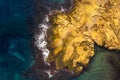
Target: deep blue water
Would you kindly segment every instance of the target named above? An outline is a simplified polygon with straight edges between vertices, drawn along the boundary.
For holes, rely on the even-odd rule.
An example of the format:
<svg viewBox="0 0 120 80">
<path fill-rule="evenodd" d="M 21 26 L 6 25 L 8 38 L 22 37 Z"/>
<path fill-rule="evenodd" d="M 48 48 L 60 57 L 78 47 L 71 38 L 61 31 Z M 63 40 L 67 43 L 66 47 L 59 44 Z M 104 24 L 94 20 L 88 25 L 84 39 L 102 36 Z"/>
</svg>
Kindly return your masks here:
<svg viewBox="0 0 120 80">
<path fill-rule="evenodd" d="M 32 65 L 34 61 L 32 56 L 32 52 L 30 42 L 32 35 L 29 31 L 28 20 L 28 19 L 32 19 L 31 14 L 32 16 L 33 12 L 34 6 L 32 1 L 30 0 L 0 0 L 0 80 L 27 80 L 26 78 L 22 76 L 22 74 L 26 69 Z"/>
<path fill-rule="evenodd" d="M 29 80 L 22 75 L 34 62 L 32 54 L 31 44 L 31 40 L 33 37 L 33 33 L 28 29 L 31 29 L 32 26 L 33 28 L 32 23 L 35 21 L 32 21 L 35 13 L 34 9 L 36 11 L 34 1 L 30 0 L 0 0 L 0 80 Z M 51 4 L 57 1 L 58 2 L 61 4 L 64 0 L 59 1 L 57 0 L 40 0 L 41 3 L 50 4 Z"/>
</svg>

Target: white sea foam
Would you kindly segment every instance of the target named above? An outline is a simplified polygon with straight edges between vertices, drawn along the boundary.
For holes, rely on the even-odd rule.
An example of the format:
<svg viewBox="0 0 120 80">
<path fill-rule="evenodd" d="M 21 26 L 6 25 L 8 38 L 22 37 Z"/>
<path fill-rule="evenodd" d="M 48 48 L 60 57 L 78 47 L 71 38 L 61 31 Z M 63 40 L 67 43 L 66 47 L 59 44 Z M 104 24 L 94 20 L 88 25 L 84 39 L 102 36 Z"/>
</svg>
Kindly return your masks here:
<svg viewBox="0 0 120 80">
<path fill-rule="evenodd" d="M 51 65 L 47 62 L 48 54 L 49 56 L 49 51 L 46 47 L 47 43 L 45 40 L 46 35 L 47 37 L 46 32 L 48 28 L 48 25 L 46 24 L 40 24 L 39 27 L 41 30 L 40 31 L 42 30 L 43 31 L 39 34 L 37 34 L 38 38 L 37 39 L 37 44 L 36 44 L 39 50 L 40 49 L 42 52 L 42 54 L 44 58 L 45 63 L 49 65 L 49 66 Z M 47 73 L 49 78 L 52 78 L 54 76 L 52 75 L 50 70 L 46 70 L 43 72 Z M 47 16 L 45 19 L 46 22 L 49 22 L 49 18 Z M 43 29 L 41 29 L 41 28 L 42 28 Z"/>
<path fill-rule="evenodd" d="M 40 32 L 36 33 L 35 38 L 36 42 L 35 40 L 35 45 L 36 45 L 38 49 L 42 51 L 43 59 L 44 57 L 44 62 L 49 65 L 51 65 L 47 62 L 47 58 L 49 54 L 49 50 L 46 48 L 47 42 L 45 40 L 46 36 L 46 32 L 48 28 L 48 26 L 47 22 L 50 22 L 49 21 L 49 19 L 47 15 L 44 20 L 46 21 L 46 23 L 43 23 L 39 24 L 38 29 L 40 30 L 38 31 Z"/>
<path fill-rule="evenodd" d="M 47 44 L 46 39 L 45 41 L 47 34 L 46 36 L 46 32 L 48 28 L 48 24 L 46 24 L 50 21 L 49 20 L 48 16 L 47 16 L 44 18 L 45 22 L 40 24 L 39 25 L 38 27 L 39 31 L 40 32 L 36 33 L 35 38 L 36 42 L 35 40 L 35 45 L 36 45 L 38 49 L 42 51 L 43 58 L 45 63 L 46 64 L 50 66 L 50 65 L 47 61 L 47 59 L 49 54 L 49 50 L 46 48 Z M 44 70 L 45 73 L 47 73 L 49 78 L 52 78 L 53 76 L 50 70 L 51 69 L 47 70 Z M 37 57 L 37 56 L 36 55 L 36 57 Z"/>
<path fill-rule="evenodd" d="M 48 15 L 46 15 L 45 20 L 45 21 L 49 22 L 49 18 Z"/>
<path fill-rule="evenodd" d="M 39 24 L 38 29 L 38 31 L 40 32 L 36 33 L 35 38 L 35 44 L 38 49 L 42 51 L 43 59 L 46 65 L 47 64 L 49 66 L 51 65 L 47 62 L 48 54 L 49 56 L 49 51 L 46 46 L 47 46 L 46 38 L 47 36 L 46 32 L 49 26 L 48 23 L 49 25 L 49 19 L 48 15 L 45 15 L 45 18 L 44 18 L 42 23 Z M 48 70 L 43 71 L 46 73 L 47 73 L 49 78 L 52 78 L 53 76 L 50 69 Z M 62 6 L 61 9 L 58 11 L 64 12 L 65 10 Z M 50 10 L 49 15 L 52 15 L 53 12 L 51 11 Z M 55 71 L 54 69 L 54 73 L 57 73 L 56 69 Z M 36 54 L 36 56 L 37 58 L 39 54 Z"/>
<path fill-rule="evenodd" d="M 65 12 L 65 10 L 62 5 L 60 11 L 63 12 Z"/>
<path fill-rule="evenodd" d="M 52 78 L 54 76 L 52 75 L 50 70 L 46 70 L 43 72 L 46 72 L 48 74 L 49 78 Z"/>
<path fill-rule="evenodd" d="M 43 23 L 39 24 L 38 28 L 39 32 L 37 34 L 36 32 L 35 38 L 36 42 L 35 40 L 35 45 L 36 45 L 38 49 L 42 51 L 43 59 L 44 57 L 44 62 L 50 66 L 51 65 L 47 62 L 48 54 L 49 56 L 49 51 L 46 47 L 47 44 L 46 39 L 47 35 L 46 32 L 48 28 L 49 19 L 48 15 L 45 15 L 45 18 L 43 19 Z M 61 9 L 58 11 L 64 12 L 65 10 L 62 6 Z M 52 11 L 48 14 L 51 15 L 52 15 Z M 36 55 L 36 57 L 37 57 L 37 56 Z"/>
</svg>

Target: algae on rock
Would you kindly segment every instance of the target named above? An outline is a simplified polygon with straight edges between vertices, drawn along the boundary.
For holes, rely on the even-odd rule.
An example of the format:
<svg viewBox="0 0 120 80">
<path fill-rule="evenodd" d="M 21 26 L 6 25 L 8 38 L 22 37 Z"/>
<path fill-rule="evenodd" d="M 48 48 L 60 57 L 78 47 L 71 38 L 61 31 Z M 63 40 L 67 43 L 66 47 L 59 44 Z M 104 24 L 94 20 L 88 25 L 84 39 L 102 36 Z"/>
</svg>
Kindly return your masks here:
<svg viewBox="0 0 120 80">
<path fill-rule="evenodd" d="M 77 74 L 81 72 L 87 65 L 89 63 L 90 59 L 94 54 L 94 44 L 97 43 L 97 45 L 102 46 L 109 49 L 109 50 L 120 49 L 120 4 L 119 2 L 120 0 L 74 0 L 74 7 L 67 13 L 57 13 L 53 16 L 52 20 L 52 24 L 49 28 L 47 34 L 51 36 L 49 36 L 47 37 L 48 45 L 49 46 L 47 46 L 50 51 L 49 57 L 48 58 L 48 62 L 50 62 L 54 61 L 56 65 L 56 69 L 63 69 L 67 67 L 68 70 L 72 71 Z"/>
</svg>

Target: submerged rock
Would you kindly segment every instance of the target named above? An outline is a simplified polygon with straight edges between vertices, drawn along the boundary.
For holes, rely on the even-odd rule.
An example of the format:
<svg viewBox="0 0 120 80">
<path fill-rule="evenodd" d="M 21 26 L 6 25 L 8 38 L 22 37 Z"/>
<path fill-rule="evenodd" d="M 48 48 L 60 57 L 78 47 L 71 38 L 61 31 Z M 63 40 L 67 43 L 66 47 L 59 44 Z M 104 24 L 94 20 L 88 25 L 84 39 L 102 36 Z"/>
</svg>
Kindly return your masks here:
<svg viewBox="0 0 120 80">
<path fill-rule="evenodd" d="M 119 80 L 120 76 L 120 53 L 119 55 L 120 51 L 116 52 L 117 51 L 109 51 L 103 48 L 101 48 L 97 46 L 95 50 L 95 55 L 92 59 L 90 64 L 88 66 L 86 70 L 84 70 L 84 72 L 80 75 L 78 75 L 80 76 L 74 79 L 70 79 L 73 80 Z"/>
</svg>

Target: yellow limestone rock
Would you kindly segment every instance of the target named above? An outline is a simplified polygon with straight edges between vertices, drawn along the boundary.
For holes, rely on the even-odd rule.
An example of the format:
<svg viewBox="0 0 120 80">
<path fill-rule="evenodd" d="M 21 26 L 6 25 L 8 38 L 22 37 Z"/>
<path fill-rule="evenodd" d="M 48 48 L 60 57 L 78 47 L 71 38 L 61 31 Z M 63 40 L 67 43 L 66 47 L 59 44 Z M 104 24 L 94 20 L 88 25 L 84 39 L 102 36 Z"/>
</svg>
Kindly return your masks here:
<svg viewBox="0 0 120 80">
<path fill-rule="evenodd" d="M 48 35 L 47 39 L 48 43 L 48 48 L 50 51 L 49 57 L 48 58 L 48 62 L 50 62 L 54 61 L 56 65 L 56 69 L 62 69 L 66 68 L 71 71 L 72 71 L 77 74 L 81 72 L 87 65 L 89 63 L 90 59 L 94 54 L 94 44 L 96 43 L 100 46 L 102 46 L 109 49 L 109 50 L 118 49 L 120 50 L 120 0 L 74 0 L 75 2 L 74 6 L 70 12 L 68 13 L 57 13 L 53 16 L 52 20 L 52 24 L 49 28 L 47 33 Z"/>
</svg>

